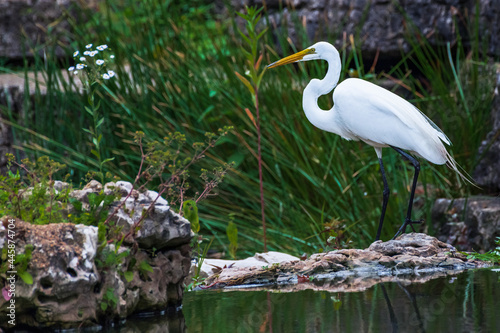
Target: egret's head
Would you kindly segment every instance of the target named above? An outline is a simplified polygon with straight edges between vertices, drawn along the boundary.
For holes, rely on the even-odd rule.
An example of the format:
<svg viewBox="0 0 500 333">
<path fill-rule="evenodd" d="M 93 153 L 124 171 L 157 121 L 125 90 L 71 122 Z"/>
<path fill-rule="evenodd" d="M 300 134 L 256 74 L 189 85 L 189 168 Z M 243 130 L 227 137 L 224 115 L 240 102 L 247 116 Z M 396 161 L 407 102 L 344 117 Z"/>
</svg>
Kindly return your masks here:
<svg viewBox="0 0 500 333">
<path fill-rule="evenodd" d="M 324 42 L 319 42 L 306 49 L 284 58 L 273 63 L 267 66 L 268 68 L 272 68 L 283 65 L 295 62 L 312 60 L 325 59 L 323 56 L 331 52 L 335 52 L 336 50 L 330 43 Z"/>
</svg>

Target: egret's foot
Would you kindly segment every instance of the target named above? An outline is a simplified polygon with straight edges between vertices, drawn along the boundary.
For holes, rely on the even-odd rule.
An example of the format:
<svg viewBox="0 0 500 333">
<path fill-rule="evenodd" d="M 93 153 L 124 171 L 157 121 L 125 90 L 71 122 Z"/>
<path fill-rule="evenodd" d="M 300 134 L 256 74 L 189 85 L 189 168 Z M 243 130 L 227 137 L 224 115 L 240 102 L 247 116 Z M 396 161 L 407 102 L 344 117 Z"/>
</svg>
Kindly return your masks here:
<svg viewBox="0 0 500 333">
<path fill-rule="evenodd" d="M 409 219 L 405 219 L 405 221 L 395 235 L 392 240 L 396 239 L 398 236 L 406 231 L 406 227 L 409 225 L 412 229 L 415 233 L 416 232 L 414 228 L 413 227 L 414 224 L 422 224 L 424 221 L 424 219 L 422 219 L 415 221 Z"/>
</svg>

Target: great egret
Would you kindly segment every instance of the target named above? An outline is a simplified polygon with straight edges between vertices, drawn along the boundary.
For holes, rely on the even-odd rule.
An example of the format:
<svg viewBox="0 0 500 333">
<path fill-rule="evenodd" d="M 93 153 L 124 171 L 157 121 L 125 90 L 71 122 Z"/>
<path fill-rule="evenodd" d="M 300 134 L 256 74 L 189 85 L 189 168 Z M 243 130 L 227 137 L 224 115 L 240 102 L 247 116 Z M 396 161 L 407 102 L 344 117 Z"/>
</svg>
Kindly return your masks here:
<svg viewBox="0 0 500 333">
<path fill-rule="evenodd" d="M 424 220 L 411 220 L 412 206 L 420 168 L 418 160 L 403 150 L 421 157 L 435 164 L 446 164 L 458 173 L 462 178 L 467 179 L 457 168 L 456 163 L 447 151 L 443 143 L 450 145 L 450 140 L 433 122 L 409 102 L 395 94 L 383 88 L 362 79 L 352 78 L 346 79 L 337 86 L 341 71 L 341 62 L 339 53 L 334 46 L 326 42 L 319 42 L 306 49 L 266 66 L 271 68 L 295 62 L 323 59 L 328 62 L 328 71 L 322 80 L 312 79 L 303 92 L 303 108 L 307 118 L 315 126 L 323 130 L 334 133 L 348 140 L 362 141 L 374 147 L 378 158 L 384 186 L 382 210 L 375 240 L 379 240 L 390 193 L 382 160 L 382 148 L 391 147 L 411 162 L 415 170 L 406 217 L 403 224 L 397 232 L 393 239 L 406 230 L 407 225 L 420 224 Z M 329 110 L 321 110 L 317 103 L 319 97 L 332 91 L 336 87 L 333 93 L 334 106 Z"/>
</svg>

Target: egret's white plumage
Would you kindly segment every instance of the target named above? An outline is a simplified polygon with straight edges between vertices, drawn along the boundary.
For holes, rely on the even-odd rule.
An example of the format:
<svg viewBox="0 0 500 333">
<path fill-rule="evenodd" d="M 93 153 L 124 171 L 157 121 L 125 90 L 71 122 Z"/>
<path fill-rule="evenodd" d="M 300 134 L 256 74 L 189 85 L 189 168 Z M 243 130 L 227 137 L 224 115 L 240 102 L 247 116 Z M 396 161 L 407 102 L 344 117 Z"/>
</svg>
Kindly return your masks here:
<svg viewBox="0 0 500 333">
<path fill-rule="evenodd" d="M 444 144 L 452 144 L 446 135 L 427 117 L 409 102 L 395 94 L 381 87 L 367 81 L 355 78 L 346 79 L 337 86 L 341 71 L 341 62 L 339 54 L 335 47 L 326 42 L 318 42 L 307 49 L 280 60 L 268 66 L 270 68 L 294 62 L 322 59 L 328 61 L 328 71 L 323 79 L 312 79 L 303 92 L 303 108 L 307 118 L 315 126 L 323 130 L 337 134 L 348 140 L 360 140 L 374 147 L 380 162 L 385 189 L 387 185 L 382 163 L 382 147 L 392 147 L 405 156 L 401 149 L 419 156 L 435 164 L 446 164 L 457 172 L 461 177 L 465 178 L 458 170 L 455 162 L 446 149 Z M 319 108 L 317 101 L 319 97 L 333 91 L 333 98 L 334 106 L 329 110 L 323 110 Z M 408 215 L 404 227 L 415 222 L 410 220 L 414 189 L 413 188 Z M 388 198 L 384 192 L 384 206 L 379 228 L 378 239 Z M 414 182 L 415 187 L 419 166 L 415 159 L 414 164 L 416 171 Z"/>
</svg>

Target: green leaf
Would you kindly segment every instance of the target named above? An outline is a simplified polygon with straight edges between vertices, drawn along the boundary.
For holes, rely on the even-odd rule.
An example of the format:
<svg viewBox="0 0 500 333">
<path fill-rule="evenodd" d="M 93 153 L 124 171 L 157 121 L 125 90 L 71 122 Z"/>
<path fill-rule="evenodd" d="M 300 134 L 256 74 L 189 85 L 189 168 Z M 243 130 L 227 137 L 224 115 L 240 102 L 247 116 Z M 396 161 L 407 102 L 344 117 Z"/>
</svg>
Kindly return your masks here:
<svg viewBox="0 0 500 333">
<path fill-rule="evenodd" d="M 126 281 L 130 283 L 133 280 L 134 274 L 132 271 L 126 271 L 124 274 L 124 276 L 126 280 Z"/>
<path fill-rule="evenodd" d="M 99 153 L 94 149 L 92 149 L 91 152 L 92 154 L 98 158 L 99 158 Z"/>
<path fill-rule="evenodd" d="M 199 221 L 198 210 L 196 203 L 194 200 L 188 200 L 183 203 L 183 205 L 182 209 L 184 217 L 191 223 L 191 228 L 193 232 L 198 233 L 200 229 L 200 225 Z"/>
<path fill-rule="evenodd" d="M 115 296 L 113 288 L 108 288 L 105 294 L 105 295 L 108 299 L 112 301 L 116 299 L 116 296 Z"/>
<path fill-rule="evenodd" d="M 18 272 L 18 275 L 26 284 L 31 285 L 33 284 L 33 279 L 32 275 L 28 272 L 26 271 L 22 271 L 24 272 Z"/>
<path fill-rule="evenodd" d="M 238 30 L 238 31 L 240 35 L 244 40 L 246 43 L 247 44 L 251 44 L 251 43 L 247 36 L 240 30 Z"/>
<path fill-rule="evenodd" d="M 215 107 L 214 105 L 209 105 L 211 106 L 208 106 L 206 110 L 201 114 L 198 120 L 199 123 L 201 123 L 207 114 L 208 115 L 213 109 L 214 111 Z"/>
<path fill-rule="evenodd" d="M 232 221 L 230 221 L 227 226 L 226 231 L 230 243 L 236 245 L 238 242 L 238 231 L 236 226 L 234 222 Z"/>
<path fill-rule="evenodd" d="M 101 164 L 103 165 L 104 164 L 114 160 L 114 157 L 110 158 L 108 158 L 103 161 L 102 162 Z"/>
<path fill-rule="evenodd" d="M 250 66 L 254 66 L 253 65 L 255 58 L 252 54 L 252 53 L 249 52 L 243 49 L 242 48 L 242 53 L 244 54 L 247 59 Z"/>
<path fill-rule="evenodd" d="M 249 16 L 243 13 L 237 12 L 236 13 L 237 15 L 246 20 L 250 17 Z"/>
<path fill-rule="evenodd" d="M 256 82 L 256 86 L 259 87 L 263 76 L 266 71 L 267 71 L 267 67 L 264 67 L 264 69 L 262 71 L 259 75 Z"/>
<path fill-rule="evenodd" d="M 129 262 L 128 267 L 129 270 L 133 268 L 135 265 L 137 261 L 136 258 L 132 257 Z"/>
<path fill-rule="evenodd" d="M 146 261 L 141 261 L 140 265 L 139 266 L 139 270 L 143 271 L 143 272 L 147 271 L 148 272 L 153 273 L 153 269 L 150 264 Z"/>
<path fill-rule="evenodd" d="M 99 243 L 106 242 L 106 227 L 103 222 L 99 222 L 98 227 L 98 241 Z"/>
<path fill-rule="evenodd" d="M 255 94 L 255 91 L 253 87 L 249 81 L 244 77 L 242 75 L 235 71 L 236 76 L 244 83 L 247 88 L 251 93 L 252 95 Z"/>
<path fill-rule="evenodd" d="M 121 263 L 121 260 L 126 257 L 129 256 L 130 252 L 131 251 L 127 250 L 122 252 L 118 254 L 117 253 L 116 259 L 118 263 Z M 118 249 L 118 246 L 117 247 Z"/>
<path fill-rule="evenodd" d="M 100 305 L 102 311 L 106 311 L 107 307 L 108 309 L 108 304 L 104 302 L 103 301 Z"/>
<path fill-rule="evenodd" d="M 96 128 L 100 127 L 104 121 L 104 117 L 102 118 L 101 118 L 98 122 L 96 126 Z"/>
</svg>

